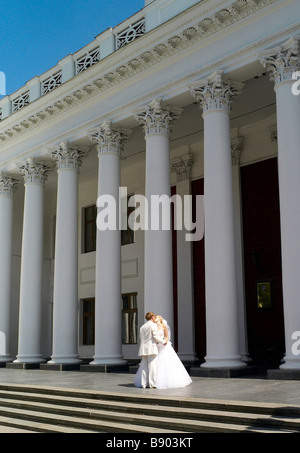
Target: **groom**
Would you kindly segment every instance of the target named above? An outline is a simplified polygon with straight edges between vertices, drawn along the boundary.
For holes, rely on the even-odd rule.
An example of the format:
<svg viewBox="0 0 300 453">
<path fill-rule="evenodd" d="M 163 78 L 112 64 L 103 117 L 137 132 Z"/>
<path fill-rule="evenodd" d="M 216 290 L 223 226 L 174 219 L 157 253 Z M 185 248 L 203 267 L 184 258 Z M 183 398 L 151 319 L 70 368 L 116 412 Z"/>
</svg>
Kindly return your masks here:
<svg viewBox="0 0 300 453">
<path fill-rule="evenodd" d="M 142 357 L 141 368 L 142 366 L 142 371 L 141 384 L 144 389 L 148 384 L 150 388 L 156 388 L 156 374 L 157 358 L 158 352 L 157 343 L 164 344 L 164 340 L 159 336 L 157 326 L 155 322 L 155 314 L 151 312 L 148 312 L 145 317 L 147 322 L 140 328 L 140 344 L 139 351 L 138 355 Z"/>
</svg>

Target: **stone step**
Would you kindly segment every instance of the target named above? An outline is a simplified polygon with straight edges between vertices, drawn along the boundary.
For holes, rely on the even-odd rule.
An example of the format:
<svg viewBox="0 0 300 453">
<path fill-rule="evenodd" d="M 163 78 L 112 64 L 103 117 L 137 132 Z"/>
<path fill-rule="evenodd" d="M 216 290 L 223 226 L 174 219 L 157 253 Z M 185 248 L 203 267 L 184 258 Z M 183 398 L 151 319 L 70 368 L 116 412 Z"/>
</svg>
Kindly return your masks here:
<svg viewBox="0 0 300 453">
<path fill-rule="evenodd" d="M 222 432 L 226 433 L 249 432 L 271 433 L 288 432 L 300 432 L 300 407 L 266 403 L 240 402 L 202 399 L 185 397 L 173 397 L 136 394 L 67 389 L 24 385 L 0 384 L 0 423 L 25 429 L 42 432 L 98 432 L 171 433 Z M 10 421 L 15 419 L 15 425 Z"/>
<path fill-rule="evenodd" d="M 283 412 L 259 413 L 246 412 L 245 407 L 243 412 L 231 410 L 227 407 L 224 411 L 224 405 L 220 402 L 217 408 L 190 408 L 167 406 L 159 406 L 151 404 L 145 404 L 141 405 L 138 401 L 134 403 L 126 401 L 126 405 L 121 405 L 120 402 L 105 400 L 95 400 L 52 395 L 38 395 L 21 392 L 16 393 L 8 391 L 4 392 L 0 390 L 0 407 L 17 407 L 40 411 L 41 407 L 45 412 L 49 412 L 67 414 L 78 414 L 81 416 L 86 416 L 103 419 L 115 419 L 116 415 L 115 412 L 118 412 L 119 418 L 128 419 L 137 423 L 146 421 L 140 417 L 141 407 L 144 416 L 168 418 L 168 425 L 170 425 L 170 419 L 179 419 L 199 421 L 216 421 L 234 424 L 235 423 L 242 425 L 258 426 L 278 427 L 289 430 L 300 430 L 300 418 L 292 414 L 287 415 Z"/>
<path fill-rule="evenodd" d="M 38 401 L 42 400 L 49 401 L 52 399 L 57 402 L 65 402 L 70 401 L 75 405 L 83 402 L 96 405 L 100 403 L 102 404 L 125 403 L 127 408 L 128 403 L 135 403 L 160 407 L 166 406 L 170 407 L 207 409 L 240 412 L 254 413 L 293 417 L 300 417 L 300 406 L 289 404 L 287 407 L 285 404 L 242 401 L 238 401 L 202 398 L 180 397 L 155 395 L 155 399 L 152 395 L 140 394 L 133 394 L 129 393 L 83 390 L 52 387 L 45 387 L 30 385 L 0 384 L 0 398 L 12 395 L 16 398 L 34 400 Z"/>
<path fill-rule="evenodd" d="M 68 433 L 72 434 L 83 433 L 81 434 L 90 433 L 97 433 L 97 431 L 88 430 L 84 429 L 77 429 L 70 427 L 48 424 L 36 421 L 28 420 L 24 418 L 19 418 L 4 416 L 0 416 L 0 433 L 4 432 L 8 433 L 12 432 L 23 433 Z"/>
<path fill-rule="evenodd" d="M 2 419 L 2 425 L 4 420 L 7 421 L 12 418 L 20 420 L 19 421 L 18 427 L 24 428 L 24 420 L 27 424 L 29 420 L 38 424 L 34 430 L 42 432 L 69 432 L 70 428 L 73 428 L 73 432 L 84 432 L 105 433 L 118 433 L 179 433 L 187 431 L 160 428 L 159 423 L 155 424 L 158 426 L 148 426 L 144 424 L 139 425 L 131 424 L 129 419 L 125 420 L 123 417 L 123 422 L 120 422 L 118 417 L 106 420 L 98 419 L 91 419 L 84 416 L 82 417 L 76 416 L 75 413 L 68 415 L 63 415 L 55 413 L 49 413 L 42 411 L 23 409 L 11 407 L 0 407 L 0 416 Z M 33 425 L 31 425 L 33 430 Z"/>
<path fill-rule="evenodd" d="M 69 432 L 72 427 L 72 432 L 107 433 L 158 433 L 162 434 L 167 433 L 221 433 L 281 433 L 290 433 L 293 431 L 273 429 L 266 427 L 257 427 L 240 425 L 227 423 L 200 421 L 189 421 L 188 425 L 185 421 L 180 420 L 175 424 L 169 419 L 158 417 L 155 422 L 155 426 L 148 426 L 149 421 L 149 417 L 139 415 L 139 425 L 134 424 L 134 420 L 129 420 L 121 422 L 118 420 L 96 420 L 83 417 L 78 417 L 74 415 L 66 416 L 36 411 L 10 408 L 1 408 L 0 412 L 2 420 L 7 420 L 14 418 L 14 426 L 16 426 L 16 419 L 20 419 L 18 425 L 21 428 L 28 427 L 28 422 L 31 422 L 31 429 L 40 432 Z M 165 429 L 160 426 L 163 425 L 172 426 L 173 429 Z"/>
</svg>

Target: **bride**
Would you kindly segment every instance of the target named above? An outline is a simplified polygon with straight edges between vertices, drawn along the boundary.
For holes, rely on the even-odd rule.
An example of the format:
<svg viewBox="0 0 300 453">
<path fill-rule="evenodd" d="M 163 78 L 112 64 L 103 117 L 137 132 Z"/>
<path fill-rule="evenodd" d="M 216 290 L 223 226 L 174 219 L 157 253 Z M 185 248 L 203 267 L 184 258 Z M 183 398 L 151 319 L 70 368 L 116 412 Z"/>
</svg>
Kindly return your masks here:
<svg viewBox="0 0 300 453">
<path fill-rule="evenodd" d="M 157 315 L 155 320 L 158 330 L 160 336 L 165 339 L 166 345 L 160 344 L 157 345 L 158 349 L 156 380 L 156 389 L 179 388 L 188 386 L 192 381 L 184 366 L 172 346 L 170 339 L 171 336 L 170 329 L 166 321 L 159 315 Z M 140 366 L 135 376 L 134 383 L 135 387 L 142 387 L 141 382 L 141 374 L 142 370 Z"/>
</svg>

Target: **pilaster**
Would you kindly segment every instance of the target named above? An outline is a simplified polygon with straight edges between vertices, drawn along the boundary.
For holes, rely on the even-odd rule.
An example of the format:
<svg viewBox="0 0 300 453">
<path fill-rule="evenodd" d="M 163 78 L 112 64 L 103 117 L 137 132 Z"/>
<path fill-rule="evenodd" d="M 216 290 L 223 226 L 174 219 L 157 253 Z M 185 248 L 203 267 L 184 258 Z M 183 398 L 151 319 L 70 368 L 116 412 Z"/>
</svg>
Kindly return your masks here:
<svg viewBox="0 0 300 453">
<path fill-rule="evenodd" d="M 186 240 L 187 229 L 185 225 L 176 231 L 177 251 L 177 289 L 178 305 L 177 309 L 178 317 L 178 354 L 183 362 L 194 364 L 197 360 L 195 349 L 195 337 L 194 332 L 195 328 L 193 287 L 192 242 Z M 186 210 L 185 203 L 189 203 L 192 195 L 191 186 L 191 174 L 193 162 L 193 157 L 191 152 L 187 152 L 171 161 L 171 170 L 176 173 L 176 195 L 180 197 L 182 208 Z M 175 208 L 175 216 L 176 214 L 176 206 Z"/>
</svg>

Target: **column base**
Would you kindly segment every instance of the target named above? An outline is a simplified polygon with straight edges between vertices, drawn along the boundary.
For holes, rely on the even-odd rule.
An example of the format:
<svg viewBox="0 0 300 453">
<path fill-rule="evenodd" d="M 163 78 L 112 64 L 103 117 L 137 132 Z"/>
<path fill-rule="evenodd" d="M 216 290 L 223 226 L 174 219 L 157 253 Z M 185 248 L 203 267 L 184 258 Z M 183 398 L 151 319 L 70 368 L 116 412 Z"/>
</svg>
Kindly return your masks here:
<svg viewBox="0 0 300 453">
<path fill-rule="evenodd" d="M 16 360 L 13 361 L 13 363 L 18 364 L 35 364 L 39 365 L 40 363 L 44 363 L 46 360 L 41 356 L 43 355 L 32 356 L 27 355 L 29 356 L 22 355 L 24 356 L 17 356 Z"/>
<path fill-rule="evenodd" d="M 219 378 L 233 378 L 248 375 L 252 375 L 257 373 L 257 368 L 254 366 L 243 366 L 241 367 L 234 367 L 232 368 L 228 367 L 220 368 L 222 367 L 216 368 L 209 368 L 211 367 L 201 368 L 202 367 L 197 368 L 191 367 L 189 372 L 190 376 L 204 377 Z"/>
<path fill-rule="evenodd" d="M 300 359 L 289 359 L 285 357 L 283 359 L 284 363 L 281 364 L 279 368 L 282 370 L 296 370 L 300 371 Z"/>
<path fill-rule="evenodd" d="M 207 356 L 206 358 L 205 356 L 205 362 L 200 365 L 201 368 L 211 368 L 209 369 L 216 368 L 230 368 L 230 369 L 247 367 L 246 363 L 242 361 L 240 356 L 234 356 L 225 358 L 211 357 Z"/>
<path fill-rule="evenodd" d="M 81 371 L 100 372 L 105 372 L 103 373 L 112 372 L 129 372 L 129 367 L 128 362 L 121 357 L 107 358 L 94 357 L 94 360 L 87 365 L 81 365 L 80 369 Z"/>
<path fill-rule="evenodd" d="M 78 355 L 70 356 L 59 356 L 55 355 L 57 356 L 52 356 L 50 361 L 47 362 L 47 364 L 52 365 L 61 365 L 59 364 L 68 365 L 80 365 L 82 362 Z"/>
</svg>

